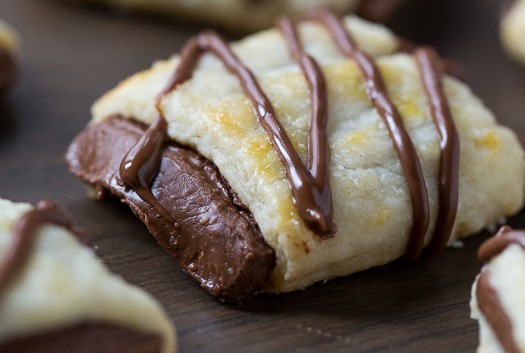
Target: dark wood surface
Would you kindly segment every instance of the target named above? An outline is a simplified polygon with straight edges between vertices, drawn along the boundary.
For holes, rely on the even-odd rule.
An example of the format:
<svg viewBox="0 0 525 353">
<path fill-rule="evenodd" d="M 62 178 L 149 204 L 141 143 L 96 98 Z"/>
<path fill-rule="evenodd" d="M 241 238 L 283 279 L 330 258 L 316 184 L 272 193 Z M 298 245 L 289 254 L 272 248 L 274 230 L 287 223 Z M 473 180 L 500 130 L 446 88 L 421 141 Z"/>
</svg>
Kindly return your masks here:
<svg viewBox="0 0 525 353">
<path fill-rule="evenodd" d="M 199 29 L 163 20 L 133 17 L 121 13 L 71 6 L 44 0 L 0 0 L 0 16 L 19 29 L 23 51 L 19 81 L 8 97 L 0 101 L 0 196 L 17 201 L 35 202 L 44 198 L 54 198 L 70 213 L 75 223 L 91 234 L 96 251 L 113 271 L 151 292 L 164 306 L 178 328 L 180 352 L 474 352 L 477 342 L 477 323 L 469 318 L 470 286 L 480 267 L 475 258 L 476 249 L 487 234 L 481 234 L 466 241 L 463 249 L 448 249 L 440 258 L 411 265 L 397 263 L 314 286 L 303 291 L 279 295 L 260 295 L 247 305 L 237 306 L 223 305 L 205 293 L 168 258 L 129 210 L 115 201 L 97 202 L 88 197 L 86 187 L 68 173 L 63 162 L 63 155 L 69 143 L 90 119 L 89 107 L 95 99 L 126 76 L 176 52 L 186 38 Z M 495 0 L 414 1 L 411 8 L 400 11 L 392 23 L 397 32 L 418 42 L 436 45 L 442 54 L 459 60 L 473 89 L 497 115 L 499 120 L 521 131 L 525 131 L 525 70 L 508 60 L 500 49 L 497 34 L 499 2 Z M 514 226 L 525 226 L 525 213 L 508 220 Z"/>
</svg>

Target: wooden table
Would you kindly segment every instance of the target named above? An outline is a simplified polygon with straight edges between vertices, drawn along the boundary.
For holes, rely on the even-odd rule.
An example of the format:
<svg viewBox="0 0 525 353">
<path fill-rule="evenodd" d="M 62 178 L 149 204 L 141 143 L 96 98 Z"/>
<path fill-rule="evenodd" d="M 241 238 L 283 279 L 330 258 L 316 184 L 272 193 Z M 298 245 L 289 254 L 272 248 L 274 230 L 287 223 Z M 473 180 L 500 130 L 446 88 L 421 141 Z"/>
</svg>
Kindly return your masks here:
<svg viewBox="0 0 525 353">
<path fill-rule="evenodd" d="M 72 139 L 90 119 L 89 107 L 95 99 L 126 76 L 178 51 L 182 44 L 197 28 L 162 20 L 140 18 L 42 0 L 0 0 L 0 15 L 18 29 L 22 40 L 23 56 L 19 83 L 7 98 L 0 102 L 0 196 L 14 200 L 35 202 L 44 198 L 56 199 L 69 213 L 77 224 L 92 235 L 96 251 L 112 270 L 152 293 L 162 303 L 177 326 L 181 352 L 474 352 L 477 342 L 477 323 L 469 318 L 470 286 L 481 265 L 475 259 L 475 251 L 487 234 L 480 235 L 466 241 L 463 249 L 448 249 L 440 258 L 411 265 L 397 263 L 314 286 L 304 291 L 279 295 L 261 295 L 245 306 L 223 305 L 198 288 L 158 246 L 142 225 L 126 208 L 115 201 L 97 202 L 86 196 L 86 187 L 69 174 L 63 162 L 63 154 Z M 525 132 L 525 70 L 509 61 L 501 51 L 497 36 L 498 1 L 482 0 L 415 1 L 411 8 L 401 11 L 391 23 L 398 32 L 418 42 L 436 45 L 442 54 L 462 61 L 467 80 L 503 123 Z M 514 226 L 525 226 L 525 213 L 508 220 Z"/>
</svg>

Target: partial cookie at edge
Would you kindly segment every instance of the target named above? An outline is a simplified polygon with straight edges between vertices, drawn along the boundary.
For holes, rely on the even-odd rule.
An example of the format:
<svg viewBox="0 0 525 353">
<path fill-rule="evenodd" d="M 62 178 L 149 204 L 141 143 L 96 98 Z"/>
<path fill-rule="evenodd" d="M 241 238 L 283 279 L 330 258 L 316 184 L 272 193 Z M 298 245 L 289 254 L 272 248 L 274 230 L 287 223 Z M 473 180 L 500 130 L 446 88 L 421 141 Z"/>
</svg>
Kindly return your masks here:
<svg viewBox="0 0 525 353">
<path fill-rule="evenodd" d="M 472 287 L 472 294 L 470 303 L 471 311 L 471 318 L 478 320 L 479 328 L 479 340 L 478 353 L 514 353 L 525 352 L 525 230 L 513 230 L 506 226 L 501 228 L 497 234 L 483 243 L 479 250 L 479 260 L 485 263 L 480 274 L 476 279 Z"/>
<path fill-rule="evenodd" d="M 515 0 L 510 8 L 504 13 L 500 26 L 500 35 L 504 49 L 513 59 L 525 65 L 525 0 Z"/>
<path fill-rule="evenodd" d="M 150 352 L 152 347 L 160 347 L 160 353 L 175 353 L 176 343 L 173 326 L 160 307 L 145 291 L 130 285 L 108 271 L 95 256 L 92 250 L 79 243 L 68 229 L 57 225 L 39 214 L 44 208 L 32 208 L 29 204 L 12 202 L 0 199 L 0 266 L 15 266 L 15 277 L 6 282 L 8 286 L 1 293 L 0 316 L 0 347 L 28 351 L 30 342 L 56 349 L 72 344 L 71 336 L 86 344 L 99 344 L 96 349 L 104 349 L 108 353 L 115 352 L 111 347 L 116 347 L 108 333 L 141 347 L 151 347 L 146 352 Z M 13 252 L 15 241 L 20 241 L 18 230 L 30 223 L 29 212 L 33 212 L 30 217 L 38 221 L 36 231 L 23 239 L 29 240 L 29 253 L 26 261 L 19 266 L 23 255 L 19 252 Z M 84 346 L 83 352 L 92 352 Z M 9 260 L 14 255 L 15 263 Z M 52 336 L 54 341 L 45 341 Z M 18 223 L 23 217 L 25 223 Z M 42 212 L 50 212 L 48 207 Z"/>
</svg>

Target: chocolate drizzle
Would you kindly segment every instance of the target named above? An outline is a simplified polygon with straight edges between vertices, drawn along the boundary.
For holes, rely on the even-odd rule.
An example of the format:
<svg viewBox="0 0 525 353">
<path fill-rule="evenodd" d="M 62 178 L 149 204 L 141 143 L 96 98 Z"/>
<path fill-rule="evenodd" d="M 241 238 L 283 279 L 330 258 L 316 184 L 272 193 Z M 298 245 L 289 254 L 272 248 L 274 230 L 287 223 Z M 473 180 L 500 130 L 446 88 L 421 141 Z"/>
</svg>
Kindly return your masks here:
<svg viewBox="0 0 525 353">
<path fill-rule="evenodd" d="M 145 225 L 161 246 L 175 261 L 207 291 L 221 300 L 236 303 L 248 300 L 254 293 L 261 292 L 276 264 L 275 252 L 265 241 L 251 213 L 245 208 L 218 169 L 213 163 L 186 146 L 181 146 L 173 141 L 166 141 L 161 158 L 160 168 L 151 186 L 151 192 L 164 209 L 168 210 L 177 223 L 169 223 L 147 202 L 131 189 L 118 182 L 117 174 L 123 158 L 147 131 L 147 127 L 123 116 L 113 116 L 99 123 L 90 126 L 77 136 L 68 149 L 66 159 L 73 174 L 110 192 L 128 206 Z"/>
<path fill-rule="evenodd" d="M 155 121 L 149 127 L 140 139 L 125 156 L 121 163 L 119 171 L 119 175 L 122 181 L 133 189 L 140 198 L 154 207 L 165 220 L 171 223 L 175 223 L 169 212 L 157 201 L 150 188 L 152 182 L 159 169 L 164 142 L 167 134 L 167 123 L 163 116 L 159 115 Z"/>
<path fill-rule="evenodd" d="M 326 127 L 328 118 L 327 93 L 325 78 L 323 73 L 317 62 L 303 51 L 293 22 L 288 18 L 282 18 L 276 23 L 286 40 L 289 50 L 293 58 L 300 66 L 307 80 L 310 92 L 311 106 L 312 104 L 308 144 L 308 171 L 304 170 L 304 166 L 301 164 L 302 173 L 312 187 L 306 192 L 302 192 L 300 197 L 294 198 L 296 204 L 303 205 L 307 202 L 305 209 L 299 207 L 301 218 L 307 219 L 303 213 L 307 212 L 306 216 L 317 212 L 316 221 L 332 222 L 333 214 L 332 195 L 329 183 L 329 147 L 327 138 Z M 337 228 L 335 224 L 323 224 L 321 229 L 317 230 L 314 224 L 308 226 L 319 234 L 323 228 L 329 230 L 328 235 L 335 233 Z"/>
<path fill-rule="evenodd" d="M 488 262 L 494 257 L 498 255 L 508 247 L 509 245 L 514 244 L 519 245 L 525 249 L 525 230 L 514 230 L 508 226 L 502 226 L 499 230 L 494 237 L 490 238 L 481 245 L 478 251 L 478 259 L 483 262 Z"/>
<path fill-rule="evenodd" d="M 277 118 L 271 103 L 259 85 L 253 73 L 243 65 L 220 36 L 213 32 L 204 32 L 190 39 L 182 50 L 178 67 L 166 87 L 157 98 L 156 105 L 159 115 L 156 123 L 164 119 L 160 103 L 165 96 L 191 78 L 201 55 L 209 51 L 218 58 L 229 72 L 237 77 L 252 105 L 259 122 L 267 133 L 285 169 L 291 188 L 293 200 L 300 215 L 307 226 L 321 237 L 330 237 L 335 233 L 336 227 L 332 220 L 333 214 L 332 194 L 329 185 L 329 147 L 327 142 L 326 127 L 328 114 L 326 85 L 324 75 L 317 62 L 303 50 L 294 25 L 290 19 L 284 18 L 277 22 L 292 56 L 301 68 L 308 83 L 312 108 L 308 148 L 308 167 L 304 165 L 283 127 Z M 377 110 L 388 131 L 408 184 L 413 212 L 413 221 L 405 257 L 410 261 L 416 260 L 421 254 L 430 221 L 429 201 L 425 180 L 416 150 L 399 112 L 389 97 L 380 71 L 372 58 L 358 47 L 340 20 L 327 10 L 317 10 L 306 18 L 318 22 L 328 30 L 341 52 L 355 62 L 363 78 L 366 94 Z M 433 119 L 439 133 L 442 153 L 439 172 L 439 208 L 434 235 L 427 252 L 432 256 L 444 249 L 452 231 L 457 210 L 459 166 L 459 141 L 442 86 L 437 56 L 427 48 L 416 50 L 415 57 L 420 70 L 425 92 L 430 102 Z M 150 148 L 155 151 L 139 165 L 147 165 L 148 172 L 141 176 L 129 175 L 121 178 L 138 193 L 141 198 L 154 206 L 158 203 L 148 189 L 158 169 L 158 163 L 154 161 L 160 158 L 158 150 Z M 123 167 L 140 152 L 143 142 L 139 142 L 122 163 Z M 165 125 L 157 135 L 165 136 Z M 164 216 L 165 210 L 159 211 L 169 222 L 170 218 Z M 153 130 L 158 128 L 153 126 L 148 131 Z M 133 168 L 134 172 L 141 168 Z"/>
<path fill-rule="evenodd" d="M 490 283 L 490 270 L 485 268 L 479 277 L 476 290 L 476 296 L 479 308 L 487 320 L 500 344 L 506 353 L 519 353 L 518 345 L 513 336 L 513 329 L 511 321 L 503 306 L 496 290 Z M 525 250 L 525 231 L 521 230 L 514 230 L 507 226 L 502 226 L 495 236 L 489 239 L 482 244 L 478 251 L 478 259 L 483 262 L 487 262 L 505 250 L 510 245 L 515 244 L 520 246 Z"/>
<path fill-rule="evenodd" d="M 30 257 L 35 240 L 35 236 L 37 229 L 45 223 L 49 223 L 71 229 L 71 224 L 69 218 L 53 201 L 45 200 L 36 204 L 34 208 L 23 215 L 16 223 L 14 229 L 13 240 L 8 246 L 6 253 L 0 265 L 0 299 L 11 282 L 27 262 Z"/>
<path fill-rule="evenodd" d="M 331 192 L 328 186 L 328 177 L 323 175 L 328 163 L 326 159 L 328 154 L 322 146 L 326 139 L 319 137 L 322 120 L 312 126 L 313 132 L 316 136 L 309 144 L 311 157 L 309 163 L 312 173 L 305 168 L 300 157 L 283 127 L 277 118 L 271 103 L 259 85 L 253 73 L 239 61 L 226 42 L 217 34 L 213 32 L 204 32 L 191 39 L 182 50 L 180 63 L 168 86 L 160 95 L 160 99 L 173 90 L 179 85 L 190 79 L 200 56 L 205 52 L 211 52 L 222 61 L 228 71 L 238 78 L 245 93 L 251 102 L 259 122 L 266 131 L 281 161 L 285 167 L 292 191 L 293 199 L 300 215 L 308 227 L 321 236 L 326 237 L 330 236 L 336 231 L 331 218 L 332 208 Z"/>
<path fill-rule="evenodd" d="M 428 228 L 430 215 L 428 196 L 423 174 L 417 153 L 410 137 L 403 123 L 401 115 L 389 97 L 380 71 L 370 56 L 358 48 L 342 23 L 335 15 L 327 11 L 321 10 L 313 13 L 309 16 L 325 26 L 334 39 L 336 44 L 342 53 L 355 62 L 365 82 L 364 84 L 367 96 L 376 108 L 388 131 L 404 172 L 407 181 L 413 207 L 413 222 L 406 254 L 407 260 L 412 261 L 418 259 L 424 244 L 424 238 Z"/>
<path fill-rule="evenodd" d="M 437 55 L 434 50 L 428 47 L 417 48 L 414 53 L 420 72 L 425 92 L 429 100 L 433 119 L 440 137 L 440 145 L 441 151 L 439 169 L 439 180 L 438 184 L 439 206 L 434 232 L 428 248 L 428 255 L 432 256 L 441 252 L 445 249 L 452 231 L 457 211 L 459 188 L 459 173 L 460 143 L 458 134 L 442 88 L 441 75 Z"/>
</svg>

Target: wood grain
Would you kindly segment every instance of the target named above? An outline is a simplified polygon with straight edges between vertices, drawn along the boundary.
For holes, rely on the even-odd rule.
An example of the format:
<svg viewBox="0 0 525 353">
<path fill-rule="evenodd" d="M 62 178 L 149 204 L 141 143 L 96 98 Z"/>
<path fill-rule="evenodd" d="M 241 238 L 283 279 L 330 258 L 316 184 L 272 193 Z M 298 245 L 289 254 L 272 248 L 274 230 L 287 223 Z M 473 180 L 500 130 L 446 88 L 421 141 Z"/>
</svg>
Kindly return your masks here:
<svg viewBox="0 0 525 353">
<path fill-rule="evenodd" d="M 181 352 L 459 352 L 474 352 L 477 342 L 477 325 L 469 316 L 470 286 L 480 267 L 475 258 L 476 249 L 487 234 L 483 234 L 466 241 L 463 249 L 448 249 L 440 258 L 411 265 L 397 263 L 314 286 L 304 291 L 279 295 L 261 295 L 245 306 L 222 305 L 205 293 L 166 256 L 138 220 L 117 201 L 96 202 L 86 196 L 86 188 L 67 172 L 63 159 L 67 145 L 90 119 L 89 109 L 94 99 L 131 73 L 148 67 L 154 60 L 164 58 L 179 50 L 183 42 L 199 29 L 168 22 L 41 0 L 0 0 L 0 16 L 20 30 L 23 52 L 20 81 L 8 97 L 0 101 L 0 196 L 14 200 L 35 202 L 44 198 L 53 198 L 69 211 L 76 224 L 91 234 L 97 252 L 108 266 L 126 279 L 148 290 L 162 303 L 177 326 Z M 510 61 L 501 51 L 497 37 L 498 1 L 485 0 L 439 1 L 415 1 L 398 12 L 392 24 L 399 33 L 418 42 L 435 45 L 443 55 L 457 59 L 462 63 L 468 81 L 501 121 L 521 132 L 525 132 L 525 121 L 521 117 L 525 109 L 525 70 Z M 525 213 L 508 220 L 515 227 L 525 227 Z"/>
</svg>

